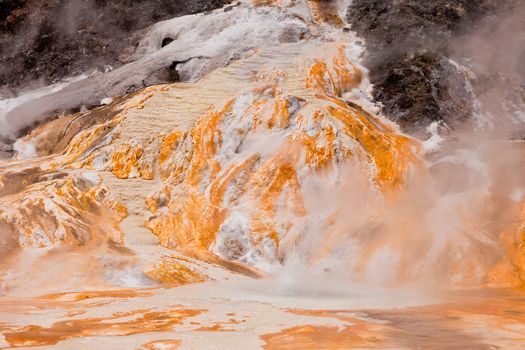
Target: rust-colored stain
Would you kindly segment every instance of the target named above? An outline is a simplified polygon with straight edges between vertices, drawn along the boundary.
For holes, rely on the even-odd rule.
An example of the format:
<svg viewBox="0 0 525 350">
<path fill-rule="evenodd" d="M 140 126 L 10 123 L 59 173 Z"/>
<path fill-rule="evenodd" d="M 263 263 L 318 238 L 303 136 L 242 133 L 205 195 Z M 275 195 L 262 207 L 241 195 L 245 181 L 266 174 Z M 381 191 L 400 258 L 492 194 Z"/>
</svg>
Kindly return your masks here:
<svg viewBox="0 0 525 350">
<path fill-rule="evenodd" d="M 169 257 L 164 257 L 159 264 L 150 267 L 144 272 L 148 277 L 152 279 L 160 282 L 169 286 L 177 286 L 194 283 L 201 283 L 207 280 L 206 276 L 178 261 L 178 259 Z"/>
<path fill-rule="evenodd" d="M 217 322 L 213 324 L 208 326 L 203 326 L 196 329 L 193 331 L 205 331 L 209 332 L 228 331 L 236 331 L 232 329 L 225 329 L 223 324 L 218 322 Z"/>
<path fill-rule="evenodd" d="M 515 286 L 525 286 L 525 200 L 517 204 L 514 204 L 514 208 L 510 208 L 516 219 L 508 224 L 508 228 L 502 231 L 499 236 L 500 241 L 507 253 L 498 264 L 492 268 L 488 275 L 488 282 L 492 285 Z"/>
<path fill-rule="evenodd" d="M 316 350 L 322 349 L 327 350 L 339 350 L 356 348 L 370 344 L 359 335 L 353 332 L 350 327 L 344 328 L 329 326 L 302 325 L 286 329 L 278 333 L 267 334 L 260 337 L 265 342 L 264 349 L 273 350 L 294 350 L 296 349 L 309 350 L 307 349 Z"/>
<path fill-rule="evenodd" d="M 337 6 L 330 1 L 320 0 L 309 0 L 308 2 L 315 21 L 318 23 L 326 23 L 330 24 L 335 27 L 343 27 L 344 23 L 343 19 L 338 15 L 337 10 Z"/>
<path fill-rule="evenodd" d="M 256 6 L 280 6 L 281 4 L 281 0 L 252 0 L 252 3 Z"/>
<path fill-rule="evenodd" d="M 226 321 L 220 322 L 215 322 L 210 325 L 201 326 L 201 327 L 195 329 L 194 331 L 206 331 L 210 332 L 225 331 L 236 331 L 236 329 L 234 328 L 227 328 L 224 326 L 228 326 L 241 324 L 246 322 L 246 320 L 240 320 L 232 318 Z"/>
<path fill-rule="evenodd" d="M 220 108 L 211 108 L 197 120 L 192 129 L 186 132 L 175 130 L 163 137 L 159 158 L 160 174 L 166 185 L 162 190 L 149 196 L 146 200 L 147 206 L 154 215 L 144 223 L 158 237 L 161 245 L 177 250 L 193 257 L 202 257 L 211 247 L 234 206 L 242 201 L 250 213 L 247 234 L 252 248 L 265 259 L 271 260 L 279 256 L 282 237 L 293 227 L 293 217 L 299 218 L 308 215 L 304 201 L 300 175 L 302 164 L 307 164 L 312 173 L 329 170 L 346 162 L 354 161 L 363 165 L 363 169 L 374 169 L 372 175 L 378 187 L 386 191 L 400 188 L 410 167 L 419 163 L 417 142 L 396 132 L 378 118 L 366 113 L 361 107 L 349 105 L 336 96 L 357 86 L 362 81 L 362 73 L 346 56 L 344 45 L 335 45 L 328 50 L 328 58 L 316 59 L 311 67 L 300 75 L 306 74 L 306 87 L 319 93 L 307 98 L 284 93 L 278 81 L 252 90 L 253 100 L 246 105 L 240 97 L 231 98 Z M 228 151 L 224 149 L 229 139 L 246 138 L 256 135 L 275 135 L 285 130 L 287 134 L 282 145 L 265 157 L 256 151 L 239 159 L 225 155 Z M 230 241 L 225 259 L 235 260 L 247 253 L 241 243 Z"/>
<path fill-rule="evenodd" d="M 22 299 L 0 298 L 0 311 L 9 313 L 23 314 L 37 310 L 40 312 L 51 309 L 61 309 L 68 310 L 64 317 L 75 317 L 87 313 L 89 310 L 99 308 L 120 300 L 125 300 L 136 297 L 144 297 L 152 295 L 152 291 L 146 290 L 119 290 L 115 291 L 98 291 L 82 292 L 60 293 L 44 295 L 38 298 Z"/>
<path fill-rule="evenodd" d="M 315 59 L 313 63 L 308 70 L 305 83 L 305 88 L 333 96 L 339 96 L 344 92 L 356 87 L 362 82 L 362 73 L 347 57 L 345 51 L 345 46 L 338 46 L 337 53 L 330 59 Z"/>
<path fill-rule="evenodd" d="M 317 347 L 321 349 L 377 348 L 440 349 L 457 348 L 487 350 L 497 348 L 502 339 L 494 338 L 485 338 L 483 331 L 476 331 L 473 325 L 477 324 L 483 329 L 505 333 L 515 329 L 513 334 L 508 337 L 518 344 L 525 341 L 525 331 L 522 326 L 525 322 L 525 289 L 504 290 L 479 289 L 449 293 L 443 296 L 446 303 L 433 305 L 398 309 L 372 310 L 313 310 L 291 309 L 285 310 L 291 313 L 304 316 L 336 319 L 345 322 L 344 328 L 306 325 L 283 330 L 278 333 L 263 336 L 262 339 L 267 342 L 267 349 L 294 349 L 294 347 L 308 349 Z"/>
<path fill-rule="evenodd" d="M 484 315 L 494 317 L 500 320 L 502 325 L 506 323 L 512 323 L 525 324 L 525 286 L 518 287 L 520 288 L 506 289 L 474 289 L 470 291 L 461 291 L 450 293 L 447 296 L 450 301 L 441 308 L 445 310 L 451 310 L 455 313 L 466 316 L 471 315 Z"/>
<path fill-rule="evenodd" d="M 343 322 L 346 333 L 352 333 L 355 341 L 357 341 L 357 336 L 362 345 L 375 345 L 384 339 L 384 337 L 380 335 L 380 332 L 385 329 L 385 326 L 362 320 L 351 310 L 316 310 L 294 309 L 286 309 L 287 312 L 297 315 L 304 316 L 336 319 Z"/>
<path fill-rule="evenodd" d="M 90 168 L 91 164 L 92 158 L 88 157 L 83 157 L 88 150 L 92 147 L 95 142 L 105 136 L 119 124 L 121 123 L 123 119 L 120 115 L 104 123 L 95 125 L 78 133 L 71 141 L 64 152 L 67 162 L 79 161 L 76 167 L 86 166 Z"/>
<path fill-rule="evenodd" d="M 137 169 L 139 165 L 139 160 L 143 153 L 143 149 L 141 147 L 129 144 L 123 145 L 113 153 L 113 157 L 112 162 L 113 167 L 112 171 L 114 175 L 122 179 L 125 179 L 129 177 L 133 169 Z"/>
<path fill-rule="evenodd" d="M 434 282 L 442 272 L 445 281 L 458 280 L 463 286 L 474 282 L 486 286 L 525 286 L 525 200 L 515 199 L 498 202 L 494 197 L 508 195 L 494 184 L 473 205 L 493 205 L 498 219 L 484 221 L 484 210 L 471 215 L 461 205 L 453 206 L 470 237 L 463 243 L 453 231 L 436 264 L 427 269 L 420 264 L 429 261 L 431 241 L 449 238 L 431 234 L 428 223 L 421 224 L 418 216 L 427 216 L 424 208 L 395 204 L 404 195 L 417 206 L 420 200 L 408 189 L 414 176 L 432 191 L 434 187 L 425 179 L 431 170 L 423 163 L 421 142 L 401 133 L 394 125 L 359 106 L 367 80 L 358 63 L 351 60 L 353 48 L 345 42 L 339 1 L 308 0 L 289 12 L 310 29 L 297 35 L 301 42 L 255 49 L 195 83 L 179 83 L 147 88 L 116 99 L 112 106 L 66 116 L 44 124 L 22 140 L 38 145 L 37 134 L 49 143 L 36 148 L 37 157 L 0 163 L 0 256 L 7 256 L 0 270 L 1 291 L 30 293 L 41 289 L 28 287 L 38 275 L 54 290 L 82 290 L 66 284 L 80 276 L 100 273 L 81 288 L 104 288 L 110 283 L 102 273 L 128 264 L 107 262 L 120 254 L 133 260 L 134 267 L 142 266 L 140 244 L 127 246 L 119 224 L 131 213 L 130 220 L 123 222 L 131 241 L 143 241 L 134 232 L 142 224 L 158 237 L 160 244 L 185 256 L 159 258 L 142 271 L 146 276 L 169 287 L 208 281 L 207 272 L 241 273 L 256 278 L 264 274 L 242 262 L 260 259 L 260 266 L 282 263 L 290 250 L 299 251 L 312 221 L 320 222 L 319 241 L 307 252 L 307 263 L 313 265 L 353 243 L 357 248 L 346 271 L 356 280 L 364 280 L 376 271 L 369 269 L 384 248 L 399 255 L 393 268 L 393 280 Z M 445 303 L 428 306 L 380 310 L 284 310 L 292 319 L 309 319 L 303 324 L 292 322 L 274 333 L 260 336 L 267 349 L 348 349 L 352 348 L 495 349 L 486 338 L 511 337 L 516 344 L 525 344 L 525 292 L 484 289 L 448 295 Z M 95 336 L 129 336 L 145 333 L 172 332 L 188 318 L 206 312 L 173 305 L 159 309 L 138 309 L 133 298 L 154 296 L 154 290 L 128 289 L 56 293 L 33 299 L 0 298 L 0 309 L 8 318 L 0 323 L 1 343 L 17 347 L 54 345 L 67 339 Z M 357 229 L 345 222 L 344 202 L 323 217 L 311 211 L 309 181 L 339 176 L 352 165 L 366 181 L 366 190 L 377 192 L 382 204 L 374 202 Z M 245 332 L 244 323 L 254 327 L 249 318 L 231 312 L 206 322 L 188 322 L 194 332 Z M 16 319 L 49 312 L 51 318 L 62 312 L 52 325 L 16 324 Z M 178 349 L 183 344 L 177 339 L 160 339 L 141 345 L 142 350 Z M 42 267 L 45 259 L 21 261 L 34 251 L 52 254 L 59 271 Z M 253 6 L 294 6 L 300 4 L 293 0 L 252 0 Z M 92 317 L 91 313 L 107 311 L 110 305 L 124 309 L 109 316 Z M 64 274 L 65 287 L 45 278 Z M 296 30 L 291 26 L 277 41 L 287 41 Z M 10 267 L 28 266 L 28 274 L 10 272 Z M 97 261 L 75 267 L 73 258 Z M 467 247 L 473 241 L 486 241 L 489 249 L 480 244 Z M 260 16 L 274 12 L 258 8 Z M 71 126 L 80 119 L 85 120 L 72 131 Z M 101 254 L 92 247 L 108 249 Z M 144 203 L 151 213 L 142 213 Z M 348 262 L 340 260 L 342 271 Z"/>
<path fill-rule="evenodd" d="M 118 223 L 127 215 L 127 210 L 120 202 L 110 199 L 107 195 L 107 189 L 100 185 L 87 185 L 82 178 L 68 178 L 41 182 L 28 187 L 20 194 L 3 197 L 0 203 L 0 223 L 12 228 L 13 233 L 9 239 L 16 239 L 16 244 L 22 247 L 48 247 L 64 243 L 72 247 L 77 247 L 104 241 L 111 241 L 119 246 L 122 242 L 122 234 L 118 227 Z"/>
<path fill-rule="evenodd" d="M 8 332 L 3 333 L 6 340 L 11 346 L 19 347 L 24 346 L 35 346 L 52 345 L 57 343 L 66 339 L 90 336 L 104 335 L 111 336 L 124 336 L 152 332 L 163 332 L 170 331 L 176 325 L 181 324 L 184 319 L 203 313 L 206 310 L 194 310 L 177 309 L 168 311 L 148 311 L 140 310 L 136 312 L 117 314 L 112 317 L 89 318 L 83 319 L 74 319 L 56 322 L 48 328 L 35 325 L 31 325 Z M 122 318 L 128 318 L 136 314 L 140 316 L 131 320 L 118 320 Z"/>
<path fill-rule="evenodd" d="M 127 289 L 122 290 L 116 290 L 94 291 L 72 292 L 59 293 L 49 294 L 42 297 L 42 299 L 47 300 L 74 301 L 80 301 L 89 299 L 102 298 L 122 298 L 127 299 L 127 298 L 148 296 L 152 294 L 152 292 L 147 290 Z"/>
</svg>

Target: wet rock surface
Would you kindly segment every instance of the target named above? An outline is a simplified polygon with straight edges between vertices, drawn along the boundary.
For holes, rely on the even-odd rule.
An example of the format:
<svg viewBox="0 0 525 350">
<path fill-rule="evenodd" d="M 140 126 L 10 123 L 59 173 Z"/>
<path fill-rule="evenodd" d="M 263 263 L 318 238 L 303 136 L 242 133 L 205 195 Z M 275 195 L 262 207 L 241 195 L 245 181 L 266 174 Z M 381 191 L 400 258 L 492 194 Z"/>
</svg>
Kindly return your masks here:
<svg viewBox="0 0 525 350">
<path fill-rule="evenodd" d="M 21 88 L 27 88 L 27 84 L 32 83 L 28 88 L 54 83 L 65 77 L 80 74 L 92 69 L 110 70 L 126 63 L 140 37 L 141 30 L 159 21 L 174 17 L 216 9 L 226 4 L 230 0 L 202 0 L 180 1 L 154 0 L 119 0 L 115 1 L 99 0 L 0 0 L 0 95 L 7 97 L 16 95 Z"/>
<path fill-rule="evenodd" d="M 477 30 L 482 20 L 493 15 L 497 5 L 494 1 L 442 0 L 427 2 L 412 0 L 391 1 L 377 0 L 354 0 L 348 9 L 347 19 L 355 32 L 366 40 L 367 48 L 367 64 L 371 71 L 371 82 L 375 85 L 374 94 L 375 99 L 383 104 L 384 112 L 407 132 L 419 133 L 433 121 L 443 121 L 451 126 L 468 118 L 473 110 L 472 92 L 470 88 L 470 77 L 450 59 L 456 55 L 450 47 L 454 38 Z"/>
</svg>

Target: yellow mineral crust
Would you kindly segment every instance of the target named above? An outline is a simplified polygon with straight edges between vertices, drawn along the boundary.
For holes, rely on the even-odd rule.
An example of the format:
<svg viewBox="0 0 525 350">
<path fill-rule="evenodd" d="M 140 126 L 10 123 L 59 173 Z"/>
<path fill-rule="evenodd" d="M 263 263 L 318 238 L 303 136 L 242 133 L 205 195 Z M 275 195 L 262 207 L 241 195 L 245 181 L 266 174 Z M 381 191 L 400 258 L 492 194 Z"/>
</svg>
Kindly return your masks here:
<svg viewBox="0 0 525 350">
<path fill-rule="evenodd" d="M 401 187 L 410 168 L 419 164 L 419 143 L 396 132 L 394 128 L 355 105 L 349 105 L 338 96 L 361 83 L 361 72 L 347 59 L 344 45 L 338 45 L 327 58 L 313 60 L 313 65 L 305 65 L 303 78 L 307 88 L 290 86 L 286 80 L 296 79 L 289 74 L 264 73 L 269 76 L 279 75 L 272 85 L 257 86 L 238 96 L 227 99 L 220 108 L 211 108 L 199 118 L 189 131 L 175 130 L 166 134 L 160 147 L 159 164 L 161 177 L 167 185 L 163 190 L 147 198 L 148 207 L 155 215 L 144 224 L 159 237 L 161 245 L 194 255 L 199 251 L 212 251 L 227 259 L 240 259 L 250 251 L 270 262 L 278 258 L 281 240 L 292 233 L 295 220 L 308 214 L 304 202 L 301 183 L 306 176 L 314 176 L 321 171 L 331 172 L 349 162 L 358 164 L 374 186 L 387 192 Z M 242 225 L 233 231 L 240 231 L 244 238 L 231 237 L 230 225 Z"/>
<path fill-rule="evenodd" d="M 107 198 L 107 188 L 86 184 L 86 181 L 80 178 L 76 179 L 69 178 L 64 180 L 53 180 L 32 185 L 26 188 L 24 192 L 0 198 L 0 222 L 11 227 L 11 237 L 20 247 L 48 247 L 60 243 L 76 246 L 85 245 L 94 241 L 110 240 L 118 244 L 122 243 L 122 236 L 117 223 L 128 214 L 122 204 Z"/>
<path fill-rule="evenodd" d="M 517 218 L 509 227 L 501 232 L 499 238 L 506 253 L 502 260 L 492 268 L 488 275 L 488 283 L 493 285 L 504 286 L 516 286 L 523 285 L 525 278 L 525 202 L 521 202 L 516 208 Z"/>
<path fill-rule="evenodd" d="M 183 185 L 172 191 L 172 199 L 168 204 L 169 214 L 162 214 L 147 221 L 144 225 L 150 229 L 159 237 L 159 241 L 161 245 L 171 248 L 177 248 L 184 252 L 192 250 L 207 249 L 214 239 L 218 230 L 224 219 L 225 213 L 225 209 L 213 206 L 204 195 L 187 185 Z"/>
<path fill-rule="evenodd" d="M 329 1 L 323 0 L 308 0 L 306 3 L 308 6 L 311 17 L 312 24 L 317 26 L 323 23 L 326 23 L 334 27 L 338 28 L 344 25 L 342 18 L 338 15 L 339 8 L 338 4 L 334 4 Z M 294 1 L 278 0 L 251 0 L 254 6 L 272 6 L 279 7 L 292 6 L 296 3 Z"/>
<path fill-rule="evenodd" d="M 82 168 L 93 169 L 110 169 L 118 178 L 127 178 L 136 174 L 147 181 L 153 179 L 153 167 L 150 161 L 141 158 L 151 144 L 143 144 L 134 140 L 127 140 L 120 138 L 120 126 L 130 113 L 143 109 L 147 101 L 156 94 L 165 91 L 166 87 L 162 85 L 149 87 L 119 99 L 111 105 L 92 111 L 80 116 L 85 119 L 94 119 L 101 114 L 112 116 L 108 121 L 96 124 L 76 134 L 64 151 L 62 157 L 56 160 L 55 167 L 67 166 L 76 169 Z"/>
<path fill-rule="evenodd" d="M 327 111 L 330 115 L 344 123 L 345 133 L 357 141 L 362 147 L 367 155 L 371 157 L 377 170 L 375 177 L 379 186 L 384 187 L 399 187 L 404 183 L 404 179 L 408 166 L 418 164 L 417 154 L 419 143 L 408 137 L 399 134 L 382 131 L 387 128 L 379 128 L 370 121 L 369 117 L 359 110 L 352 109 L 348 107 L 340 107 L 328 106 Z"/>
<path fill-rule="evenodd" d="M 95 141 L 106 135 L 110 131 L 123 119 L 119 118 L 116 118 L 112 120 L 105 123 L 96 125 L 92 127 L 81 132 L 74 137 L 68 146 L 65 151 L 65 155 L 74 159 L 80 157 L 92 147 Z"/>
<path fill-rule="evenodd" d="M 137 334 L 161 332 L 167 332 L 172 331 L 174 326 L 182 324 L 186 318 L 198 315 L 207 310 L 187 310 L 179 308 L 159 311 L 149 310 L 136 310 L 132 312 L 122 314 L 116 313 L 109 317 L 98 317 L 79 319 L 71 319 L 57 322 L 47 327 L 31 325 L 9 332 L 4 333 L 5 338 L 10 345 L 14 347 L 53 345 L 67 339 L 89 336 L 97 336 L 109 334 L 113 335 L 122 336 Z"/>
<path fill-rule="evenodd" d="M 334 42 L 306 47 L 298 44 L 287 44 L 285 49 L 257 49 L 248 57 L 211 73 L 196 83 L 181 83 L 147 88 L 99 109 L 96 113 L 111 113 L 111 117 L 76 134 L 62 154 L 34 160 L 45 170 L 64 171 L 65 180 L 72 179 L 73 173 L 88 170 L 101 176 L 112 198 L 118 199 L 120 204 L 94 203 L 90 206 L 97 212 L 112 212 L 108 221 L 76 211 L 79 203 L 67 203 L 61 207 L 75 219 L 58 217 L 56 227 L 34 215 L 20 228 L 14 229 L 20 237 L 31 237 L 33 226 L 41 228 L 52 237 L 59 236 L 63 226 L 80 230 L 83 243 L 93 236 L 93 230 L 114 232 L 116 223 L 130 207 L 130 217 L 121 225 L 130 241 L 146 241 L 144 226 L 157 236 L 161 245 L 206 262 L 251 275 L 258 275 L 252 269 L 238 265 L 235 261 L 257 265 L 250 257 L 264 263 L 275 263 L 285 257 L 287 247 L 301 239 L 301 229 L 297 222 L 310 216 L 305 202 L 303 183 L 311 177 L 336 175 L 347 163 L 359 168 L 371 186 L 385 193 L 400 189 L 413 164 L 418 165 L 418 142 L 399 134 L 388 122 L 367 112 L 356 103 L 347 104 L 344 93 L 362 88 L 363 76 L 358 66 L 350 60 L 346 44 Z M 20 192 L 14 201 L 32 197 L 27 192 Z M 72 242 L 75 235 L 68 233 L 62 235 Z M 90 119 L 89 112 L 82 118 Z"/>
<path fill-rule="evenodd" d="M 123 179 L 128 178 L 133 170 L 137 171 L 139 167 L 139 160 L 142 155 L 143 151 L 140 146 L 128 144 L 124 144 L 116 150 L 114 151 L 112 159 L 112 170 L 113 174 L 119 178 Z"/>
<path fill-rule="evenodd" d="M 337 52 L 331 59 L 315 59 L 314 63 L 309 68 L 305 84 L 306 88 L 315 90 L 321 93 L 325 93 L 331 95 L 338 96 L 342 93 L 358 86 L 362 80 L 362 73 L 347 57 L 345 51 L 345 46 L 342 45 L 338 47 Z"/>
<path fill-rule="evenodd" d="M 279 6 L 281 5 L 281 1 L 279 0 L 252 0 L 253 4 L 256 6 Z"/>
<path fill-rule="evenodd" d="M 173 286 L 178 286 L 186 284 L 205 282 L 208 278 L 195 270 L 188 267 L 180 261 L 174 258 L 169 257 L 165 257 L 157 264 L 149 267 L 145 272 L 146 275 L 153 280 L 158 281 L 166 285 Z"/>
<path fill-rule="evenodd" d="M 310 7 L 314 20 L 318 23 L 327 23 L 335 27 L 341 27 L 345 24 L 338 13 L 338 6 L 328 1 L 320 0 L 309 0 L 308 3 Z"/>
<path fill-rule="evenodd" d="M 182 173 L 185 165 L 185 160 L 180 164 L 172 161 L 168 161 L 175 155 L 180 146 L 180 143 L 185 140 L 186 135 L 184 132 L 176 130 L 164 137 L 161 146 L 159 158 L 160 171 L 160 175 L 162 180 L 166 180 L 169 175 Z M 175 166 L 177 168 L 172 168 Z"/>
</svg>

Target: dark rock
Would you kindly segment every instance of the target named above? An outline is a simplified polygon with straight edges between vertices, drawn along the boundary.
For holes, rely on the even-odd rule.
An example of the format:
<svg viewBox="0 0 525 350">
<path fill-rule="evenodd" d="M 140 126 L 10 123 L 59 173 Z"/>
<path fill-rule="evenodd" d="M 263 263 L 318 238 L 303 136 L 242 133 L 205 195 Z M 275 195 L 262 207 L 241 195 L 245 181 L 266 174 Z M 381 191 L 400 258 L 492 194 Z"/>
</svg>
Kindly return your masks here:
<svg viewBox="0 0 525 350">
<path fill-rule="evenodd" d="M 172 42 L 173 42 L 174 39 L 167 37 L 168 38 L 164 38 L 161 44 L 161 47 L 164 47 L 168 45 Z"/>
<path fill-rule="evenodd" d="M 407 132 L 416 134 L 421 131 L 434 121 L 443 121 L 452 127 L 468 119 L 473 109 L 472 105 L 474 97 L 469 86 L 469 81 L 465 78 L 464 73 L 451 63 L 444 55 L 434 52 L 422 51 L 400 57 L 383 65 L 378 65 L 372 71 L 370 77 L 375 85 L 374 97 L 377 101 L 381 101 L 387 114 Z"/>
<path fill-rule="evenodd" d="M 431 1 L 409 0 L 354 0 L 348 9 L 347 20 L 360 37 L 365 39 L 367 47 L 366 64 L 370 70 L 371 81 L 374 85 L 374 95 L 377 101 L 382 103 L 384 112 L 387 116 L 399 123 L 403 130 L 414 134 L 421 133 L 432 121 L 442 121 L 452 126 L 469 118 L 473 111 L 473 95 L 470 87 L 472 83 L 463 70 L 457 68 L 449 59 L 452 55 L 449 45 L 452 39 L 476 29 L 481 20 L 495 11 L 495 2 L 491 0 L 472 1 L 468 0 L 437 0 Z"/>
<path fill-rule="evenodd" d="M 374 51 L 383 50 L 382 54 L 395 55 L 421 49 L 431 50 L 446 49 L 451 37 L 467 30 L 472 30 L 472 26 L 483 16 L 491 12 L 494 7 L 491 0 L 472 1 L 468 0 L 435 0 L 431 1 L 409 0 L 354 0 L 348 10 L 347 19 L 352 25 L 352 29 L 367 40 L 367 45 Z"/>
<path fill-rule="evenodd" d="M 178 62 L 173 62 L 168 69 L 169 79 L 171 82 L 175 82 L 180 80 L 180 76 L 177 66 L 180 63 Z"/>
<path fill-rule="evenodd" d="M 101 66 L 118 67 L 126 61 L 126 52 L 132 50 L 138 42 L 141 30 L 159 21 L 179 16 L 212 10 L 227 4 L 231 0 L 194 0 L 184 1 L 150 0 L 0 0 L 0 95 L 8 96 L 16 94 L 30 82 L 38 81 L 37 85 L 48 85 L 69 76 L 76 75 Z"/>
<path fill-rule="evenodd" d="M 24 8 L 26 4 L 26 0 L 0 0 L 0 31 L 13 31 L 17 24 L 25 18 L 26 12 Z"/>
</svg>

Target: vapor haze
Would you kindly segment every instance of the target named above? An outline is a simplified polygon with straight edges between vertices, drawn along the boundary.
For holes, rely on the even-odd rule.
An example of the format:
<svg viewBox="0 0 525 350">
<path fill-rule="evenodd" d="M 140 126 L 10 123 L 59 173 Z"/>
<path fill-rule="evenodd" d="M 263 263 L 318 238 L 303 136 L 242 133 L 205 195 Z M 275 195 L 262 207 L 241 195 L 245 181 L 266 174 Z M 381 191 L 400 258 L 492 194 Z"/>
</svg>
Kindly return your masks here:
<svg viewBox="0 0 525 350">
<path fill-rule="evenodd" d="M 515 2 L 512 6 L 499 8 L 498 12 L 478 23 L 476 29 L 449 42 L 454 58 L 464 65 L 458 68 L 472 84 L 476 107 L 471 118 L 455 125 L 454 131 L 438 121 L 432 124 L 426 137 L 434 136 L 423 143 L 424 168 L 414 168 L 404 187 L 394 194 L 371 190 L 364 174 L 353 168 L 345 169 L 339 182 L 333 182 L 322 176 L 303 184 L 303 194 L 307 201 L 309 216 L 298 222 L 298 237 L 290 237 L 283 243 L 286 280 L 299 289 L 317 276 L 334 280 L 354 281 L 383 285 L 418 284 L 423 287 L 438 286 L 519 285 L 525 273 L 515 249 L 519 243 L 525 196 L 525 143 L 508 140 L 525 130 L 524 86 L 525 6 Z"/>
</svg>

